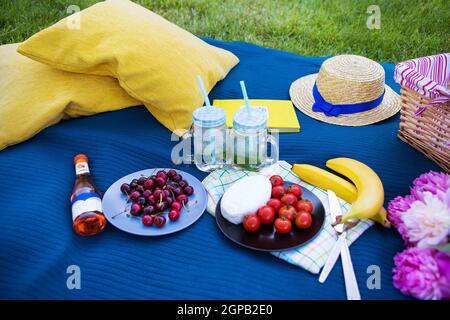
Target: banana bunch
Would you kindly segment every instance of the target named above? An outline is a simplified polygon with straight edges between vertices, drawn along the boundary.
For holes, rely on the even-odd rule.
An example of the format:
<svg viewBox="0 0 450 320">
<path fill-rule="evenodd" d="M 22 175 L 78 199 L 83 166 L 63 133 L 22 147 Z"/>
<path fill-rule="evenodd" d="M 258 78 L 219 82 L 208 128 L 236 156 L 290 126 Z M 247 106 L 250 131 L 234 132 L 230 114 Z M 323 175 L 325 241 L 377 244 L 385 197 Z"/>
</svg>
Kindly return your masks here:
<svg viewBox="0 0 450 320">
<path fill-rule="evenodd" d="M 383 207 L 384 197 L 384 189 L 381 181 L 376 173 L 368 166 L 356 160 L 348 158 L 335 158 L 327 161 L 326 166 L 336 172 L 345 176 L 351 180 L 353 184 L 342 178 L 332 173 L 317 167 L 306 164 L 293 164 L 292 171 L 304 181 L 325 190 L 333 190 L 337 196 L 352 204 L 351 210 L 341 218 L 343 222 L 353 219 L 370 219 L 381 224 L 386 227 L 390 227 L 386 211 Z"/>
</svg>

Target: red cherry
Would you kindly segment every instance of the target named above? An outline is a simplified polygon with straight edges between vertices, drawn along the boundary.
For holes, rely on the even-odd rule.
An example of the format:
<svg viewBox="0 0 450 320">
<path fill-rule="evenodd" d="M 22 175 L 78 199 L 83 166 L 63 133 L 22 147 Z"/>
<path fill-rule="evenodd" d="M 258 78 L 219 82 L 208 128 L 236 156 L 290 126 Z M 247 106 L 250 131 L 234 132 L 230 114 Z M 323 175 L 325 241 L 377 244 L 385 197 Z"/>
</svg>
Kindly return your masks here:
<svg viewBox="0 0 450 320">
<path fill-rule="evenodd" d="M 157 198 L 152 194 L 148 196 L 147 199 L 148 204 L 155 205 L 156 203 L 159 199 L 155 199 Z"/>
<path fill-rule="evenodd" d="M 171 204 L 171 209 L 174 210 L 180 211 L 182 208 L 182 204 L 180 202 L 176 201 Z"/>
<path fill-rule="evenodd" d="M 133 200 L 138 200 L 136 199 L 140 197 L 140 192 L 136 191 L 133 191 L 130 195 L 130 199 Z"/>
<path fill-rule="evenodd" d="M 153 223 L 156 226 L 160 228 L 164 226 L 166 222 L 166 218 L 163 216 L 155 216 Z"/>
<path fill-rule="evenodd" d="M 154 184 L 154 180 L 150 179 L 146 179 L 148 180 L 145 180 L 143 185 L 144 187 L 144 189 L 148 190 L 152 188 L 153 188 Z"/>
<path fill-rule="evenodd" d="M 175 221 L 179 219 L 180 215 L 179 211 L 177 210 L 171 210 L 170 212 L 169 210 L 168 216 L 171 221 Z"/>
<path fill-rule="evenodd" d="M 156 211 L 161 212 L 163 212 L 166 208 L 166 203 L 164 202 L 159 202 L 157 203 L 156 203 L 155 207 Z"/>
<path fill-rule="evenodd" d="M 162 179 L 167 180 L 167 175 L 165 171 L 161 170 L 157 172 L 156 177 L 159 178 L 164 178 Z"/>
<path fill-rule="evenodd" d="M 149 215 L 144 215 L 142 218 L 142 223 L 146 226 L 151 226 L 153 223 L 153 216 Z"/>
<path fill-rule="evenodd" d="M 174 175 L 171 179 L 175 182 L 178 183 L 182 180 L 182 176 L 179 174 Z"/>
<path fill-rule="evenodd" d="M 184 193 L 189 196 L 193 194 L 194 192 L 194 190 L 192 186 L 186 186 L 184 189 Z"/>
<path fill-rule="evenodd" d="M 178 173 L 173 169 L 171 169 L 167 172 L 167 176 L 171 179 Z"/>
<path fill-rule="evenodd" d="M 153 194 L 156 199 L 156 201 L 158 201 L 165 200 L 167 196 L 165 192 L 163 190 L 159 189 L 158 189 L 156 190 L 155 190 Z"/>
<path fill-rule="evenodd" d="M 160 176 L 161 177 L 157 177 L 156 180 L 156 184 L 160 187 L 162 187 L 166 185 L 166 182 L 167 180 Z"/>
<path fill-rule="evenodd" d="M 136 203 L 132 205 L 130 209 L 130 214 L 134 216 L 140 215 L 139 214 L 142 209 L 142 206 L 139 204 Z"/>
<path fill-rule="evenodd" d="M 177 196 L 176 200 L 181 203 L 184 204 L 188 203 L 188 196 L 184 194 L 181 194 Z"/>
<path fill-rule="evenodd" d="M 145 190 L 142 194 L 143 197 L 147 199 L 152 193 L 150 190 Z"/>
</svg>

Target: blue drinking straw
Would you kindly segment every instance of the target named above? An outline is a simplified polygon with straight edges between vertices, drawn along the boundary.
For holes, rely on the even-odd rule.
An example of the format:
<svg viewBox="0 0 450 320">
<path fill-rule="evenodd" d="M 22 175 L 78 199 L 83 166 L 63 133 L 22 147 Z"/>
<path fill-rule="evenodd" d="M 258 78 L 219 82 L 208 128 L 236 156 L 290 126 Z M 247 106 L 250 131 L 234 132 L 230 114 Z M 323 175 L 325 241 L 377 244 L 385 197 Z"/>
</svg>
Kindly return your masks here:
<svg viewBox="0 0 450 320">
<path fill-rule="evenodd" d="M 204 98 L 205 103 L 207 107 L 211 107 L 210 101 L 209 99 L 205 88 L 201 77 L 200 75 L 197 75 L 197 80 L 202 94 Z"/>
<path fill-rule="evenodd" d="M 246 107 L 247 113 L 249 116 L 250 114 L 250 105 L 247 92 L 244 81 L 240 81 L 240 84 L 244 99 Z"/>
</svg>

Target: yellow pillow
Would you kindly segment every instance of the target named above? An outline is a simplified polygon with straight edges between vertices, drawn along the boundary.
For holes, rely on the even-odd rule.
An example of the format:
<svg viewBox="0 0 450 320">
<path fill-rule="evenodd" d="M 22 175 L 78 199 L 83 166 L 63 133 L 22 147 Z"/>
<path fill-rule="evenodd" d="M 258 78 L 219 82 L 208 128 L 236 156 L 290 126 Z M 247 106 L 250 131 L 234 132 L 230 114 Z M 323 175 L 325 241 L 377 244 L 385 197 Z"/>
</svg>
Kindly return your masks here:
<svg viewBox="0 0 450 320">
<path fill-rule="evenodd" d="M 196 76 L 201 74 L 208 92 L 220 80 L 239 62 L 238 58 L 228 51 L 212 46 L 149 10 L 128 0 L 110 0 L 101 2 L 64 19 L 32 36 L 19 47 L 18 52 L 33 59 L 67 71 L 112 76 L 117 78 L 124 89 L 132 96 L 145 104 L 150 111 L 163 125 L 172 130 L 189 128 L 192 120 L 192 111 L 203 103 L 200 91 L 197 86 Z"/>
<path fill-rule="evenodd" d="M 130 106 L 141 104 L 126 93 L 119 85 L 116 79 L 110 77 L 76 74 L 55 69 L 22 56 L 16 52 L 18 44 L 0 45 L 0 150 L 12 145 L 23 141 L 33 136 L 43 129 L 58 122 L 63 118 L 82 116 L 107 111 L 115 110 Z"/>
</svg>

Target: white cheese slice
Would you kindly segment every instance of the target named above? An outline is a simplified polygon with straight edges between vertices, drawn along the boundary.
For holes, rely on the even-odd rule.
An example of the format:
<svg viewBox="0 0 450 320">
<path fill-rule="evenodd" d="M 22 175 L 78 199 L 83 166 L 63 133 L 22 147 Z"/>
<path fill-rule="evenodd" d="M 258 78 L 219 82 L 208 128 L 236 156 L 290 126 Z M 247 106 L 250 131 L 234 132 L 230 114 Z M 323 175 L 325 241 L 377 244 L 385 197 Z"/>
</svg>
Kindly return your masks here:
<svg viewBox="0 0 450 320">
<path fill-rule="evenodd" d="M 253 175 L 241 179 L 234 184 L 225 192 L 221 201 L 221 210 L 223 217 L 232 223 L 237 224 L 241 223 L 246 215 L 254 213 L 270 199 L 272 186 L 268 177 L 261 175 Z"/>
</svg>

